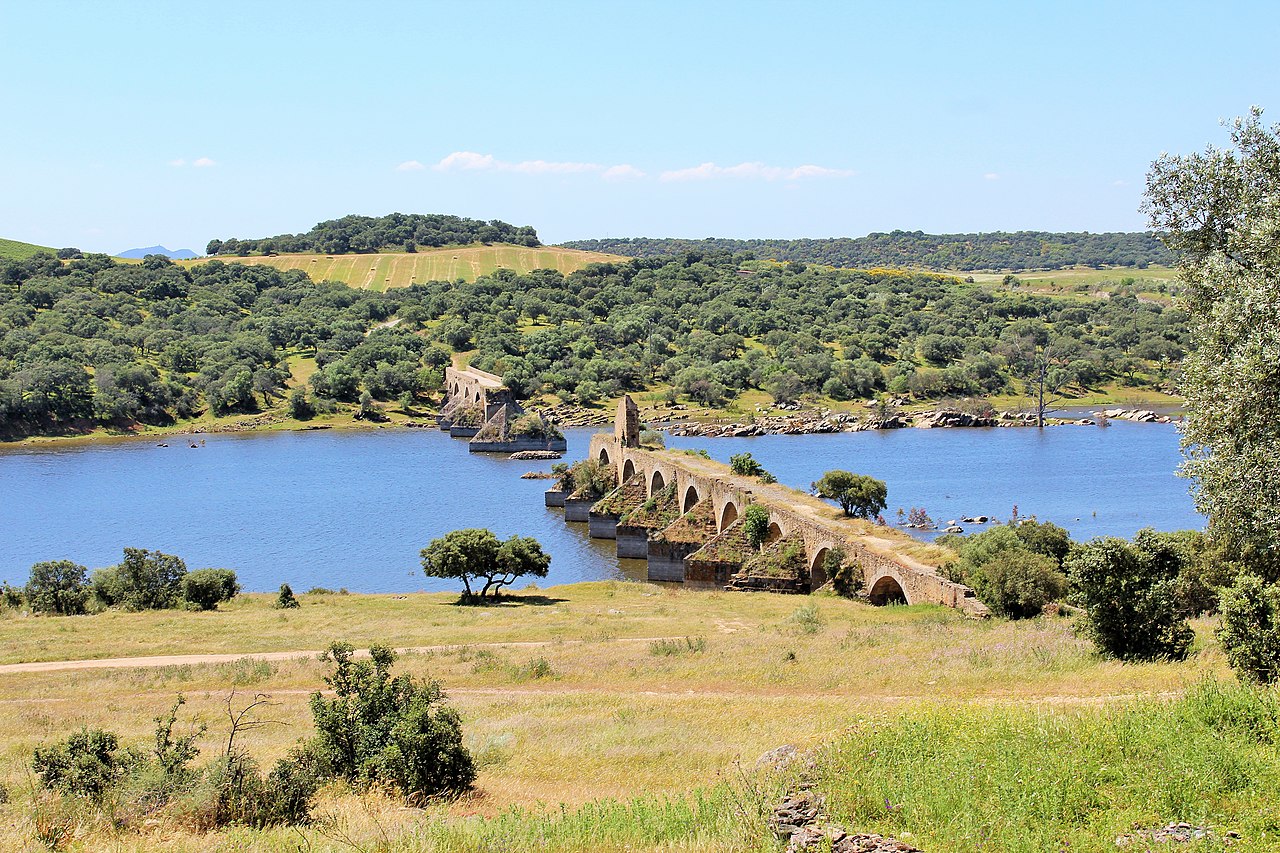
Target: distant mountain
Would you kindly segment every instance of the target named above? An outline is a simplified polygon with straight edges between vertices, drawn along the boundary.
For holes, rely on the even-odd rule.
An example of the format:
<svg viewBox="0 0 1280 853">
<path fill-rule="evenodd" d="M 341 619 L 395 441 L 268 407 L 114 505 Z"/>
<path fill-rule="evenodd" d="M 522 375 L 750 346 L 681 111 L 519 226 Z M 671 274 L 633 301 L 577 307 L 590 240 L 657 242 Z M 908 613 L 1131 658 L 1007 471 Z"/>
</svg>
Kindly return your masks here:
<svg viewBox="0 0 1280 853">
<path fill-rule="evenodd" d="M 173 259 L 191 259 L 199 257 L 199 254 L 189 249 L 169 250 L 161 245 L 144 248 L 136 248 L 118 253 L 115 257 L 130 259 L 140 259 L 148 255 L 163 255 Z"/>
</svg>

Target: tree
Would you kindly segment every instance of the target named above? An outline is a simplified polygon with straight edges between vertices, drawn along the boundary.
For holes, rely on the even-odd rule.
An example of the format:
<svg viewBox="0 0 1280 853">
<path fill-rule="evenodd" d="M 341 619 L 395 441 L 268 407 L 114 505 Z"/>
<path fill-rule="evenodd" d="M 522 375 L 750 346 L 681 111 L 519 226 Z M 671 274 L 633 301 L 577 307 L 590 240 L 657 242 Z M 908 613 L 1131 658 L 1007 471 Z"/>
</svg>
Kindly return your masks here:
<svg viewBox="0 0 1280 853">
<path fill-rule="evenodd" d="M 531 537 L 513 536 L 501 543 L 491 531 L 479 527 L 453 531 L 433 541 L 420 552 L 424 572 L 428 577 L 461 579 L 465 588 L 463 601 L 476 600 L 483 601 L 492 590 L 497 594 L 503 586 L 509 585 L 522 576 L 546 577 L 551 558 L 543 552 L 537 540 Z M 478 592 L 473 589 L 472 582 L 484 581 Z"/>
<path fill-rule="evenodd" d="M 187 573 L 185 563 L 178 557 L 144 549 L 124 548 L 124 560 L 116 566 L 99 570 L 93 574 L 94 593 L 108 606 L 118 605 L 130 610 L 165 609 L 173 606 L 179 601 L 182 577 Z"/>
<path fill-rule="evenodd" d="M 1218 634 L 1230 664 L 1242 679 L 1268 685 L 1280 679 L 1280 586 L 1266 583 L 1255 575 L 1246 574 L 1239 577 L 1233 586 L 1221 592 L 1219 602 L 1222 621 Z"/>
<path fill-rule="evenodd" d="M 76 615 L 84 613 L 90 590 L 86 582 L 86 568 L 67 560 L 41 562 L 33 565 L 25 589 L 25 597 L 32 611 L 62 615 Z"/>
<path fill-rule="evenodd" d="M 1116 537 L 1097 538 L 1073 550 L 1067 561 L 1067 570 L 1077 599 L 1086 609 L 1085 630 L 1103 654 L 1123 660 L 1184 659 L 1195 636 L 1179 608 L 1177 582 L 1182 560 L 1177 548 L 1150 529 L 1144 529 L 1137 534 L 1132 544 Z"/>
<path fill-rule="evenodd" d="M 198 610 L 215 610 L 219 603 L 229 601 L 241 592 L 236 574 L 233 570 L 222 568 L 206 568 L 193 571 L 183 576 L 180 585 L 182 598 Z"/>
<path fill-rule="evenodd" d="M 862 518 L 873 518 L 885 509 L 887 497 L 887 487 L 885 483 L 869 476 L 836 469 L 826 472 L 820 480 L 811 485 L 820 497 L 837 501 L 841 506 L 845 515 Z"/>
<path fill-rule="evenodd" d="M 372 646 L 368 661 L 354 661 L 351 645 L 334 642 L 321 658 L 334 664 L 334 672 L 324 679 L 333 691 L 332 699 L 317 691 L 309 699 L 317 733 L 303 748 L 304 755 L 314 761 L 321 775 L 341 777 L 353 782 L 392 784 L 412 798 L 445 794 L 458 795 L 471 787 L 476 774 L 472 758 L 462 743 L 461 721 L 456 711 L 446 703 L 440 685 L 431 679 L 421 683 L 404 673 L 393 678 L 389 673 L 396 656 L 392 649 L 383 645 Z"/>
<path fill-rule="evenodd" d="M 289 584 L 285 583 L 280 586 L 279 592 L 274 607 L 277 609 L 296 609 L 300 607 L 300 604 Z"/>
<path fill-rule="evenodd" d="M 735 475 L 746 476 L 759 476 L 765 473 L 763 466 L 756 460 L 755 460 L 750 452 L 743 452 L 743 453 L 730 456 L 730 468 Z"/>
<path fill-rule="evenodd" d="M 1181 368 L 1181 390 L 1187 401 L 1187 416 L 1183 425 L 1184 473 L 1195 481 L 1197 507 L 1208 516 L 1211 536 L 1227 545 L 1228 556 L 1251 563 L 1268 582 L 1280 579 L 1280 373 L 1274 367 L 1280 363 L 1280 256 L 1274 251 L 1280 224 L 1280 125 L 1264 126 L 1256 106 L 1248 117 L 1230 123 L 1231 147 L 1182 156 L 1161 155 L 1148 172 L 1145 205 L 1152 227 L 1163 232 L 1166 245 L 1178 254 L 1183 290 L 1182 305 L 1190 316 L 1192 347 Z"/>
</svg>

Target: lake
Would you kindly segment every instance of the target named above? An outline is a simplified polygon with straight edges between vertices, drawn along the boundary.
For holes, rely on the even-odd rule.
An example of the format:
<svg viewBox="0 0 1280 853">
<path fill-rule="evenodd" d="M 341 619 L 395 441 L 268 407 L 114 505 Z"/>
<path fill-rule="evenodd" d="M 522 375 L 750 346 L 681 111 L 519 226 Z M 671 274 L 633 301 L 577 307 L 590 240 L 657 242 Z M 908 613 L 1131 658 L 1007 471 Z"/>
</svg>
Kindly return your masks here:
<svg viewBox="0 0 1280 853">
<path fill-rule="evenodd" d="M 565 525 L 560 511 L 542 506 L 546 480 L 521 480 L 523 471 L 549 469 L 551 463 L 511 461 L 502 456 L 467 453 L 466 443 L 431 428 L 209 435 L 193 450 L 183 436 L 93 444 L 16 446 L 0 450 L 0 580 L 23 584 L 33 562 L 66 558 L 93 568 L 118 563 L 125 545 L 180 555 L 191 569 L 212 566 L 234 568 L 248 591 L 273 591 L 286 581 L 298 592 L 317 586 L 364 592 L 399 592 L 456 588 L 456 584 L 424 578 L 418 553 L 432 538 L 461 527 L 488 527 L 500 536 L 534 535 L 553 559 L 545 585 L 608 578 L 643 578 L 644 562 L 616 558 L 612 541 L 588 539 L 584 524 Z M 668 438 L 670 447 L 702 447 L 720 461 L 747 449 L 786 485 L 804 489 L 831 467 L 872 475 L 888 483 L 889 522 L 898 508 L 924 507 L 939 523 L 977 513 L 1007 519 L 1016 503 L 1019 514 L 1060 523 L 1078 540 L 1100 535 L 1130 536 L 1144 525 L 1166 530 L 1203 527 L 1183 480 L 1174 475 L 1180 459 L 1174 426 L 1113 421 L 1108 428 L 1073 426 L 1045 428 L 900 430 L 804 436 L 769 436 L 740 439 Z M 592 429 L 568 430 L 569 460 L 584 456 Z"/>
</svg>

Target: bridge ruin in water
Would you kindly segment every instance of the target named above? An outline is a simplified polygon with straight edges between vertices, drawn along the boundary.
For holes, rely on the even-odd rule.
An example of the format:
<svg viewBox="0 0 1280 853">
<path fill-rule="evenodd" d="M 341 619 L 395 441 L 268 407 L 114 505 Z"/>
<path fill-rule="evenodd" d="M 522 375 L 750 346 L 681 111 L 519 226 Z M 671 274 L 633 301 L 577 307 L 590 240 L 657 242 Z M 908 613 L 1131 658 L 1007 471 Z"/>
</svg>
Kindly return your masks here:
<svg viewBox="0 0 1280 853">
<path fill-rule="evenodd" d="M 781 485 L 763 483 L 757 478 L 733 474 L 728 467 L 697 455 L 640 446 L 638 409 L 627 396 L 620 402 L 613 432 L 593 435 L 588 456 L 611 469 L 617 488 L 603 497 L 547 490 L 547 506 L 564 506 L 566 521 L 586 521 L 590 536 L 615 540 L 619 557 L 646 559 L 648 580 L 682 583 L 693 588 L 753 589 L 809 594 L 829 582 L 829 556 L 844 554 L 841 563 L 861 578 L 872 604 L 933 603 L 954 607 L 979 617 L 990 613 L 969 588 L 942 577 L 937 569 L 905 553 L 908 543 L 862 520 L 842 517 L 830 504 Z M 769 511 L 769 533 L 760 549 L 748 542 L 743 523 L 745 510 L 754 503 Z"/>
</svg>

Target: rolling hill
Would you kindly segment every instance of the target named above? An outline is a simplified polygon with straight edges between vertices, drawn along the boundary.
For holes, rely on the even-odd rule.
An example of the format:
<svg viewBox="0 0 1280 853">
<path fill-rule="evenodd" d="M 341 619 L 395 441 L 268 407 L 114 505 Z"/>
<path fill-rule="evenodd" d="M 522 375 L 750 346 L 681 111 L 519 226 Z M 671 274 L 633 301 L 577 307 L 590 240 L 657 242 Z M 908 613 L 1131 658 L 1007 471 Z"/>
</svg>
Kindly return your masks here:
<svg viewBox="0 0 1280 853">
<path fill-rule="evenodd" d="M 432 280 L 449 281 L 460 279 L 470 281 L 503 267 L 522 274 L 536 269 L 554 269 L 567 274 L 593 263 L 623 260 L 622 256 L 552 247 L 528 247 L 498 244 L 492 245 L 425 250 L 414 253 L 391 253 L 346 255 L 286 254 L 272 256 L 220 257 L 216 259 L 229 263 L 262 264 L 284 270 L 301 269 L 314 281 L 338 281 L 361 289 L 384 290 Z M 179 261 L 184 267 L 209 260 Z"/>
<path fill-rule="evenodd" d="M 17 260 L 24 259 L 40 252 L 57 252 L 51 248 L 17 241 L 0 238 L 0 259 L 6 259 Z"/>
</svg>

